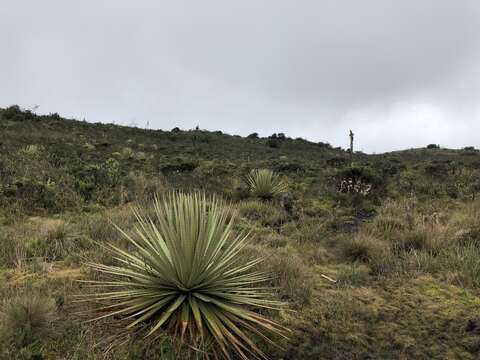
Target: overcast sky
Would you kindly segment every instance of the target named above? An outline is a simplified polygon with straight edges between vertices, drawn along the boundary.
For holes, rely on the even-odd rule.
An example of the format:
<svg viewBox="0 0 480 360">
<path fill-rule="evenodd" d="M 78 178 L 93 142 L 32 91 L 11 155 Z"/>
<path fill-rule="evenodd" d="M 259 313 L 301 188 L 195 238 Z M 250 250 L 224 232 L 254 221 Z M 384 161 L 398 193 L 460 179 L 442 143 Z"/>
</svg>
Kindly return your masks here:
<svg viewBox="0 0 480 360">
<path fill-rule="evenodd" d="M 39 104 L 38 113 L 56 112 L 66 117 L 121 124 L 135 123 L 142 127 L 170 129 L 176 126 L 187 129 L 196 127 L 243 135 L 256 131 L 265 136 L 277 131 L 315 141 L 327 141 L 336 146 L 348 147 L 348 129 L 355 131 L 357 148 L 369 152 L 380 152 L 438 143 L 447 147 L 480 146 L 480 0 L 272 0 L 132 1 L 0 0 L 0 107 L 17 104 L 28 109 Z"/>
</svg>

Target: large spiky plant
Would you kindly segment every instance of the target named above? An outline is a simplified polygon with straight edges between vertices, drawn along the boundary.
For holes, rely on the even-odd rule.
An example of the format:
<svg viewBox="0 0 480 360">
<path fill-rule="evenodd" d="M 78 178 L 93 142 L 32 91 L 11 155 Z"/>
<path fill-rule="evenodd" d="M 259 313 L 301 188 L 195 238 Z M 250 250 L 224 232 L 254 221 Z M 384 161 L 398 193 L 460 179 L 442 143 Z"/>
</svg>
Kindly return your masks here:
<svg viewBox="0 0 480 360">
<path fill-rule="evenodd" d="M 250 189 L 251 194 L 262 199 L 267 200 L 286 192 L 288 188 L 286 183 L 280 178 L 280 176 L 269 169 L 252 169 L 246 179 L 248 185 Z"/>
<path fill-rule="evenodd" d="M 211 343 L 216 358 L 219 354 L 229 359 L 232 352 L 244 359 L 267 358 L 251 338 L 252 334 L 269 341 L 269 333 L 284 335 L 284 328 L 254 310 L 261 308 L 278 308 L 281 304 L 269 298 L 268 289 L 260 284 L 269 279 L 265 273 L 254 270 L 261 259 L 245 261 L 239 254 L 246 245 L 247 238 L 246 234 L 234 235 L 232 228 L 234 217 L 218 199 L 197 193 L 193 194 L 172 193 L 161 200 L 154 199 L 155 219 L 146 218 L 135 210 L 137 221 L 134 233 L 130 234 L 118 228 L 133 250 L 124 250 L 114 245 L 107 246 L 119 264 L 113 265 L 90 263 L 90 267 L 108 276 L 106 280 L 94 281 L 94 285 L 104 290 L 96 293 L 93 298 L 110 303 L 102 309 L 108 312 L 97 319 L 115 315 L 129 320 L 128 328 L 133 329 L 140 326 L 148 329 L 146 336 L 167 332 L 184 343 L 196 346 L 200 343 Z"/>
</svg>

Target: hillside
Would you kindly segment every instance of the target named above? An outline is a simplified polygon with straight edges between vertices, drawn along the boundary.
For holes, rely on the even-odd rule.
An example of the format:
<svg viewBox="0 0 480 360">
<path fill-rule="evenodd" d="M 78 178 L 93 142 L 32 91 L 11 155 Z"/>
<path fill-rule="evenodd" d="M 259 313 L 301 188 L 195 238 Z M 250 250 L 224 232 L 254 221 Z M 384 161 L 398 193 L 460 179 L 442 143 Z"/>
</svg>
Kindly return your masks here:
<svg viewBox="0 0 480 360">
<path fill-rule="evenodd" d="M 376 155 L 354 153 L 352 165 L 348 152 L 325 143 L 315 143 L 278 134 L 269 138 L 247 137 L 197 130 L 152 130 L 64 119 L 56 114 L 41 116 L 12 107 L 0 110 L 0 296 L 4 304 L 33 293 L 51 302 L 52 323 L 35 331 L 25 331 L 21 319 L 4 317 L 4 326 L 0 326 L 0 358 L 17 359 L 173 359 L 169 344 L 140 341 L 134 337 L 110 350 L 108 341 L 102 338 L 114 330 L 108 320 L 95 323 L 84 322 L 93 316 L 91 306 L 75 302 L 75 296 L 88 290 L 79 281 L 93 276 L 84 261 L 113 261 L 100 245 L 109 241 L 125 247 L 112 222 L 129 231 L 136 221 L 131 209 L 137 205 L 149 212 L 154 193 L 161 196 L 174 190 L 199 190 L 219 195 L 233 205 L 239 217 L 234 230 L 251 230 L 251 241 L 244 258 L 256 255 L 265 257 L 261 267 L 271 273 L 275 297 L 288 303 L 288 309 L 271 315 L 292 331 L 288 340 L 278 339 L 281 349 L 262 342 L 263 350 L 274 359 L 475 359 L 480 358 L 480 202 L 476 199 L 480 186 L 480 153 L 474 149 L 421 148 Z M 265 201 L 252 197 L 245 181 L 246 174 L 257 168 L 273 169 L 288 185 L 288 192 L 276 200 Z"/>
</svg>

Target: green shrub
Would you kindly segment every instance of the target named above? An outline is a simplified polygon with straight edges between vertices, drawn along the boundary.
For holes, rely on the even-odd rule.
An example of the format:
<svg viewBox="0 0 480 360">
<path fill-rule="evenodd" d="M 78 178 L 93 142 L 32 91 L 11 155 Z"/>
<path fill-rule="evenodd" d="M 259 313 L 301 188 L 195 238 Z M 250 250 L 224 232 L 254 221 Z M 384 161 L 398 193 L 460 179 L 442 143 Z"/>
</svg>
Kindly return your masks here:
<svg viewBox="0 0 480 360">
<path fill-rule="evenodd" d="M 310 303 L 312 295 L 312 289 L 313 285 L 310 279 L 304 260 L 294 253 L 289 249 L 283 248 L 269 254 L 265 261 L 265 265 L 272 275 L 272 284 L 277 290 L 281 298 L 298 307 Z"/>
<path fill-rule="evenodd" d="M 349 266 L 340 270 L 336 277 L 338 287 L 350 287 L 363 286 L 368 284 L 371 280 L 370 272 L 370 268 L 364 264 L 358 263 L 354 263 Z"/>
<path fill-rule="evenodd" d="M 330 228 L 329 227 L 330 223 L 328 221 L 316 219 L 307 219 L 302 222 L 302 224 L 295 235 L 295 239 L 300 243 L 314 243 L 318 244 L 326 240 L 331 234 Z"/>
<path fill-rule="evenodd" d="M 246 235 L 233 235 L 232 229 L 234 217 L 221 201 L 201 195 L 172 194 L 161 200 L 155 200 L 156 223 L 136 212 L 137 222 L 135 239 L 118 228 L 131 245 L 131 250 L 126 251 L 114 245 L 109 246 L 110 251 L 119 259 L 118 267 L 91 262 L 89 266 L 110 278 L 94 284 L 106 290 L 90 297 L 95 300 L 108 302 L 103 310 L 108 312 L 97 319 L 123 315 L 129 322 L 128 328 L 146 327 L 148 334 L 160 334 L 163 329 L 195 347 L 207 340 L 215 343 L 209 350 L 228 358 L 231 351 L 243 359 L 249 359 L 249 353 L 263 357 L 263 353 L 247 334 L 283 333 L 282 327 L 252 309 L 277 307 L 281 304 L 271 299 L 255 285 L 267 281 L 268 276 L 262 272 L 250 270 L 261 261 L 256 259 L 246 262 L 238 256 L 246 244 Z"/>
<path fill-rule="evenodd" d="M 124 178 L 122 190 L 123 190 L 121 202 L 122 203 L 133 201 L 143 202 L 147 203 L 152 201 L 155 194 L 159 195 L 164 193 L 169 189 L 166 181 L 161 174 L 154 177 L 149 177 L 143 173 L 137 172 L 129 172 L 127 176 Z"/>
<path fill-rule="evenodd" d="M 287 219 L 287 214 L 284 210 L 273 204 L 266 203 L 253 200 L 255 201 L 248 201 L 242 202 L 237 206 L 240 216 L 255 221 L 259 221 L 262 225 L 267 226 L 279 226 L 284 223 Z"/>
<path fill-rule="evenodd" d="M 120 154 L 122 160 L 129 160 L 133 159 L 135 154 L 133 150 L 129 147 L 126 147 L 121 149 Z"/>
<path fill-rule="evenodd" d="M 384 251 L 388 249 L 388 245 L 382 240 L 374 237 L 371 235 L 363 233 L 360 233 L 356 235 L 347 239 L 343 244 L 343 252 L 344 256 L 353 261 L 370 262 L 376 258 L 383 255 Z"/>
<path fill-rule="evenodd" d="M 281 248 L 286 246 L 288 242 L 288 239 L 284 236 L 281 235 L 276 232 L 275 232 L 267 231 L 269 232 L 265 232 L 258 234 L 253 235 L 253 237 L 256 243 L 263 244 L 273 248 Z"/>
</svg>

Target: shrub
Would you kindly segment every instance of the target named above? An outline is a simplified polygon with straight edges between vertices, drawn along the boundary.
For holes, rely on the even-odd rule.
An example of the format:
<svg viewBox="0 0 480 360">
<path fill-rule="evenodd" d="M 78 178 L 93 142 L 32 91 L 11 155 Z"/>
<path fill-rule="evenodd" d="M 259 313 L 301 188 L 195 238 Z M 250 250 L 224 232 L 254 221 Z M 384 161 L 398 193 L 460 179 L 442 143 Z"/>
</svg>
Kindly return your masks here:
<svg viewBox="0 0 480 360">
<path fill-rule="evenodd" d="M 258 139 L 259 135 L 259 134 L 255 132 L 250 134 L 247 136 L 247 138 L 252 139 Z"/>
<path fill-rule="evenodd" d="M 289 172 L 304 173 L 305 171 L 305 167 L 302 165 L 297 163 L 291 162 L 285 162 L 276 166 L 276 170 L 280 172 Z"/>
<path fill-rule="evenodd" d="M 280 179 L 279 175 L 268 169 L 253 169 L 247 177 L 247 183 L 250 189 L 251 194 L 264 200 L 271 199 L 286 192 L 288 188 L 287 184 L 281 179 Z"/>
<path fill-rule="evenodd" d="M 318 142 L 317 144 L 320 148 L 327 149 L 332 149 L 332 148 L 331 144 L 323 142 Z"/>
<path fill-rule="evenodd" d="M 278 226 L 284 223 L 287 219 L 287 215 L 284 210 L 270 204 L 265 203 L 258 201 L 248 201 L 240 203 L 237 207 L 240 216 L 244 217 L 250 220 L 259 221 L 262 225 L 267 226 Z"/>
<path fill-rule="evenodd" d="M 161 167 L 162 172 L 164 173 L 173 172 L 189 172 L 195 170 L 195 168 L 199 165 L 195 162 L 191 161 L 187 159 L 179 158 L 177 158 L 172 162 Z"/>
<path fill-rule="evenodd" d="M 133 159 L 133 158 L 135 154 L 131 147 L 124 147 L 126 148 L 122 148 L 121 152 L 120 150 L 121 158 L 121 159 L 126 160 L 128 160 Z"/>
<path fill-rule="evenodd" d="M 276 139 L 278 138 L 268 138 L 266 142 L 266 145 L 269 147 L 274 148 L 278 148 L 279 146 L 280 145 L 278 140 Z"/>
<path fill-rule="evenodd" d="M 428 149 L 439 149 L 440 147 L 440 145 L 434 144 L 429 144 L 425 147 Z"/>
<path fill-rule="evenodd" d="M 372 235 L 360 232 L 353 237 L 349 238 L 344 242 L 343 246 L 343 250 L 344 256 L 353 261 L 359 261 L 369 263 L 373 262 L 386 255 L 389 251 L 389 247 L 384 241 L 373 236 Z"/>
<path fill-rule="evenodd" d="M 312 284 L 304 260 L 294 253 L 292 253 L 292 249 L 285 248 L 281 248 L 265 256 L 265 266 L 272 275 L 271 283 L 277 290 L 280 297 L 298 307 L 309 303 L 312 295 Z"/>
<path fill-rule="evenodd" d="M 152 177 L 147 177 L 144 173 L 138 172 L 129 172 L 127 176 L 123 180 L 123 184 L 121 198 L 121 203 L 129 202 L 134 200 L 141 202 L 154 200 L 152 199 L 155 194 L 159 195 L 166 192 L 168 186 L 163 176 L 159 175 Z"/>
<path fill-rule="evenodd" d="M 329 222 L 324 220 L 323 222 L 318 219 L 312 219 L 304 222 L 299 229 L 295 237 L 299 243 L 313 243 L 318 244 L 323 241 L 330 235 Z"/>
<path fill-rule="evenodd" d="M 137 225 L 135 238 L 118 228 L 135 251 L 125 251 L 113 244 L 108 247 L 119 261 L 118 266 L 111 266 L 98 263 L 89 263 L 90 267 L 112 278 L 94 283 L 106 290 L 93 296 L 94 300 L 107 301 L 106 314 L 99 317 L 125 316 L 130 322 L 128 328 L 146 327 L 149 336 L 166 331 L 195 347 L 206 340 L 215 342 L 210 350 L 228 357 L 232 350 L 242 359 L 248 359 L 251 352 L 256 358 L 265 356 L 248 335 L 250 331 L 263 337 L 269 332 L 282 333 L 284 329 L 264 316 L 254 312 L 253 308 L 264 308 L 279 307 L 279 303 L 269 299 L 265 292 L 259 289 L 258 284 L 267 280 L 268 276 L 262 272 L 250 270 L 260 262 L 258 258 L 244 263 L 239 255 L 246 244 L 247 237 L 243 235 L 233 235 L 232 230 L 235 215 L 230 211 L 226 211 L 225 205 L 214 197 L 208 198 L 204 195 L 171 194 L 162 200 L 155 199 L 154 205 L 156 218 L 155 222 L 142 216 L 136 211 Z"/>
<path fill-rule="evenodd" d="M 265 232 L 253 235 L 256 243 L 264 244 L 270 247 L 275 248 L 281 248 L 286 246 L 288 242 L 288 239 L 284 236 L 281 235 L 276 232 L 268 231 L 269 232 Z"/>
</svg>

